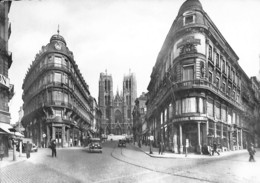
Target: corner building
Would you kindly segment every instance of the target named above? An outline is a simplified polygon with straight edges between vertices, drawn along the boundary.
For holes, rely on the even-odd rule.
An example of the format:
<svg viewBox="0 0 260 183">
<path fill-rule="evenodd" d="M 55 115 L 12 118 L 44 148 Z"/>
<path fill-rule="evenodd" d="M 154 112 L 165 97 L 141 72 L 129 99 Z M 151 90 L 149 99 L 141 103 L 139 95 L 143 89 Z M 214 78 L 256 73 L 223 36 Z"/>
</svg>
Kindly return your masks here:
<svg viewBox="0 0 260 183">
<path fill-rule="evenodd" d="M 33 142 L 46 147 L 49 143 L 51 139 L 55 139 L 57 143 L 58 147 L 78 146 L 82 144 L 88 133 L 93 122 L 93 97 L 91 97 L 88 86 L 83 78 L 77 65 L 74 59 L 73 54 L 68 48 L 65 40 L 59 33 L 52 36 L 49 43 L 45 46 L 43 46 L 28 70 L 23 83 L 23 103 L 24 116 L 22 120 L 22 124 L 25 129 L 25 136 L 33 139 Z"/>
<path fill-rule="evenodd" d="M 2 2 L 1 0 L 0 5 L 0 143 L 3 142 L 5 149 L 4 156 L 8 156 L 8 139 L 13 136 L 11 135 L 14 134 L 8 130 L 13 127 L 11 125 L 10 127 L 10 122 L 11 116 L 9 110 L 9 102 L 12 98 L 14 94 L 14 85 L 10 84 L 10 80 L 8 76 L 8 71 L 10 68 L 12 64 L 12 54 L 9 50 L 8 47 L 8 43 L 11 33 L 11 25 L 9 21 L 8 15 L 11 7 L 11 1 L 7 2 L 8 1 Z"/>
<path fill-rule="evenodd" d="M 147 114 L 148 124 L 155 138 L 155 145 L 160 141 L 164 141 L 168 149 L 176 153 L 183 153 L 187 146 L 189 152 L 194 152 L 201 153 L 203 145 L 212 145 L 214 141 L 218 144 L 218 148 L 222 151 L 245 149 L 249 141 L 253 141 L 253 127 L 257 119 L 250 115 L 255 108 L 253 97 L 253 92 L 251 99 L 245 99 L 246 95 L 245 91 L 250 80 L 238 63 L 239 58 L 236 54 L 213 22 L 203 9 L 199 0 L 186 0 L 180 8 L 178 14 L 171 27 L 158 56 L 151 75 L 151 79 L 148 88 L 148 100 L 147 104 L 148 110 Z"/>
<path fill-rule="evenodd" d="M 113 88 L 113 79 L 111 74 L 104 73 L 100 73 L 99 86 L 99 98 L 98 102 L 100 110 L 102 111 L 101 126 L 101 133 L 107 135 L 112 133 L 116 135 L 127 134 L 129 135 L 133 133 L 132 129 L 133 127 L 133 120 L 132 111 L 134 107 L 135 103 L 135 99 L 137 98 L 137 86 L 136 79 L 134 73 L 130 73 L 124 76 L 123 81 L 123 91 L 120 95 L 118 90 L 117 93 L 114 97 Z"/>
</svg>

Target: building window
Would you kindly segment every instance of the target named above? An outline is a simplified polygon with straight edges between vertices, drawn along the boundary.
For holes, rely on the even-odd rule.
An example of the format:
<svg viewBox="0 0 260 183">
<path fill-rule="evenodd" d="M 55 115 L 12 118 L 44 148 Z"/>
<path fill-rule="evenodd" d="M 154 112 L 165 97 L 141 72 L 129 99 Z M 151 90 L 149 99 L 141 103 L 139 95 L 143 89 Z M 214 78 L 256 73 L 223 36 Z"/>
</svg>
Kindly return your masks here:
<svg viewBox="0 0 260 183">
<path fill-rule="evenodd" d="M 221 119 L 220 114 L 220 104 L 218 103 L 216 103 L 215 108 L 215 116 L 219 121 Z"/>
<path fill-rule="evenodd" d="M 212 72 L 209 71 L 209 78 L 208 78 L 210 83 L 212 83 L 212 80 L 213 76 Z"/>
<path fill-rule="evenodd" d="M 222 72 L 225 73 L 226 73 L 225 61 L 226 60 L 222 59 Z"/>
<path fill-rule="evenodd" d="M 55 56 L 54 59 L 54 66 L 57 67 L 61 67 L 62 62 L 62 58 L 60 57 Z"/>
<path fill-rule="evenodd" d="M 236 113 L 234 111 L 233 114 L 232 124 L 236 124 Z"/>
<path fill-rule="evenodd" d="M 129 108 L 127 111 L 127 116 L 129 120 L 131 117 L 131 110 Z"/>
<path fill-rule="evenodd" d="M 176 100 L 176 112 L 175 110 L 176 114 L 176 115 L 180 115 L 181 113 L 181 100 Z"/>
<path fill-rule="evenodd" d="M 201 113 L 205 113 L 204 110 L 204 103 L 203 98 L 198 98 L 198 112 Z"/>
<path fill-rule="evenodd" d="M 226 83 L 224 81 L 222 84 L 222 90 L 225 94 L 226 90 Z"/>
<path fill-rule="evenodd" d="M 217 52 L 216 54 L 216 67 L 220 68 L 219 58 L 219 54 Z"/>
<path fill-rule="evenodd" d="M 190 24 L 196 22 L 194 20 L 194 16 L 192 15 L 187 15 L 189 16 L 185 16 L 184 19 L 184 25 Z"/>
<path fill-rule="evenodd" d="M 208 59 L 212 60 L 212 47 L 213 46 L 209 45 L 208 52 Z"/>
<path fill-rule="evenodd" d="M 55 112 L 55 116 L 62 117 L 62 111 L 61 110 L 57 110 L 56 108 Z"/>
<path fill-rule="evenodd" d="M 188 66 L 183 66 L 183 81 L 193 80 L 194 76 L 194 66 L 192 65 Z"/>
<path fill-rule="evenodd" d="M 226 112 L 226 106 L 222 106 L 221 109 L 221 120 L 224 122 L 226 122 L 226 114 L 227 110 Z"/>
<path fill-rule="evenodd" d="M 61 82 L 61 73 L 54 73 L 54 82 Z"/>
<path fill-rule="evenodd" d="M 228 124 L 231 124 L 232 122 L 232 111 L 229 107 L 228 109 Z"/>
<path fill-rule="evenodd" d="M 197 112 L 196 109 L 197 109 L 196 104 L 196 98 L 194 97 L 190 98 L 186 98 L 182 99 L 182 113 L 188 113 Z"/>
<path fill-rule="evenodd" d="M 219 78 L 216 78 L 216 87 L 219 88 Z"/>
<path fill-rule="evenodd" d="M 213 116 L 213 100 L 209 98 L 207 101 L 207 112 L 208 116 L 214 117 Z"/>
</svg>

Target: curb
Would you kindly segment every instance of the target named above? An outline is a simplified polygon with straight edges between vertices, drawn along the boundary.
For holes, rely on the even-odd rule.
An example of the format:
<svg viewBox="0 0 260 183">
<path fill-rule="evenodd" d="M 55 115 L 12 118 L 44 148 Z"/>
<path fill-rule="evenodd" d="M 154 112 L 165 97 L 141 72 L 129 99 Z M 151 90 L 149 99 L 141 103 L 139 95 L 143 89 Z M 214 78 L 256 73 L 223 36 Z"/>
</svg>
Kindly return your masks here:
<svg viewBox="0 0 260 183">
<path fill-rule="evenodd" d="M 234 151 L 230 151 L 227 155 L 226 153 L 222 154 L 219 156 L 202 155 L 196 154 L 197 155 L 192 155 L 192 157 L 191 158 L 188 153 L 187 157 L 185 157 L 185 154 L 176 154 L 172 153 L 176 156 L 168 157 L 170 156 L 159 155 L 159 154 L 157 155 L 151 154 L 148 152 L 137 146 L 131 144 L 134 148 L 138 149 L 147 155 L 153 158 L 162 158 L 179 159 L 213 159 L 226 157 L 239 154 L 243 153 L 247 153 L 247 150 L 246 149 L 242 150 Z"/>
</svg>

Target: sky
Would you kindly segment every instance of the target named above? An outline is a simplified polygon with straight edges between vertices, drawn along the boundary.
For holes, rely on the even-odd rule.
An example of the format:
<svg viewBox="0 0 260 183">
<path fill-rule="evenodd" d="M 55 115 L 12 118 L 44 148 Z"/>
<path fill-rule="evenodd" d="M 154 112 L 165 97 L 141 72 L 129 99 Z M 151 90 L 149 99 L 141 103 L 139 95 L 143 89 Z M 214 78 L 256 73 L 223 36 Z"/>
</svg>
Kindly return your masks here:
<svg viewBox="0 0 260 183">
<path fill-rule="evenodd" d="M 28 0 L 13 2 L 9 13 L 9 20 L 12 26 L 12 32 L 9 41 L 9 49 L 13 54 L 13 62 L 9 72 L 10 83 L 15 85 L 15 94 L 9 104 L 11 116 L 11 123 L 16 123 L 19 119 L 18 111 L 23 104 L 22 97 L 22 86 L 27 70 L 42 46 L 48 44 L 52 35 L 57 34 L 58 24 L 59 26 L 60 34 L 64 37 L 67 43 L 67 47 L 73 52 L 75 60 L 89 88 L 91 95 L 98 100 L 98 85 L 100 73 L 106 71 L 113 76 L 113 82 L 114 94 L 117 90 L 122 91 L 123 76 L 131 72 L 135 73 L 137 81 L 137 95 L 140 96 L 142 92 L 147 92 L 147 88 L 150 81 L 150 76 L 158 54 L 169 30 L 178 13 L 179 9 L 185 0 L 68 0 Z M 259 71 L 260 37 L 260 24 L 259 20 L 260 14 L 260 1 L 256 0 L 199 0 L 202 4 L 203 8 L 218 28 L 226 40 L 240 58 L 239 63 L 249 77 L 258 75 Z"/>
</svg>

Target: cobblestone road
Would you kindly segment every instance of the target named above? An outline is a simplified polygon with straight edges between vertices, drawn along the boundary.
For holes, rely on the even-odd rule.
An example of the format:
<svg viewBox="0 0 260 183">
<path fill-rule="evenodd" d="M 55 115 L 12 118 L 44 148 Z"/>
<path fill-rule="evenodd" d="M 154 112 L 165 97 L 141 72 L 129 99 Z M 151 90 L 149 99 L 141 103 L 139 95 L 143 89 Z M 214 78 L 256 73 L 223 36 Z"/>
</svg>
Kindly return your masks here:
<svg viewBox="0 0 260 183">
<path fill-rule="evenodd" d="M 103 153 L 89 153 L 82 148 L 58 149 L 58 157 L 53 159 L 50 155 L 50 149 L 39 149 L 39 153 L 33 153 L 30 159 L 7 166 L 1 169 L 0 174 L 0 179 L 2 183 L 9 182 L 13 183 L 20 182 L 22 183 L 33 182 L 100 182 L 104 183 L 111 182 L 125 182 L 129 183 L 136 182 L 187 182 L 243 182 L 260 182 L 260 175 L 258 171 L 260 167 L 260 155 L 258 151 L 256 157 L 259 162 L 252 163 L 248 162 L 248 153 L 237 154 L 233 156 L 216 158 L 215 157 L 202 159 L 175 159 L 153 158 L 145 154 L 137 148 L 128 144 L 126 148 L 116 148 L 116 142 L 104 143 Z"/>
</svg>

